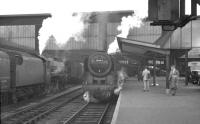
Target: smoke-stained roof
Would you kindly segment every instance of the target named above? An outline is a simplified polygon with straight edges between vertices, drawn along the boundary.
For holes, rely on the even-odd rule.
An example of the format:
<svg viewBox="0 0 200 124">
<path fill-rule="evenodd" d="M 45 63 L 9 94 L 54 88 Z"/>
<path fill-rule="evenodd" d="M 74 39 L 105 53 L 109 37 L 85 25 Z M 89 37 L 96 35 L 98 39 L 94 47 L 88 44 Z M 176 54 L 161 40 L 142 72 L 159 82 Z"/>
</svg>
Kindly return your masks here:
<svg viewBox="0 0 200 124">
<path fill-rule="evenodd" d="M 22 14 L 6 15 L 0 15 L 0 25 L 30 25 L 41 24 L 43 19 L 47 19 L 45 18 L 51 17 L 51 14 L 47 13 L 42 13 L 44 14 Z"/>
</svg>

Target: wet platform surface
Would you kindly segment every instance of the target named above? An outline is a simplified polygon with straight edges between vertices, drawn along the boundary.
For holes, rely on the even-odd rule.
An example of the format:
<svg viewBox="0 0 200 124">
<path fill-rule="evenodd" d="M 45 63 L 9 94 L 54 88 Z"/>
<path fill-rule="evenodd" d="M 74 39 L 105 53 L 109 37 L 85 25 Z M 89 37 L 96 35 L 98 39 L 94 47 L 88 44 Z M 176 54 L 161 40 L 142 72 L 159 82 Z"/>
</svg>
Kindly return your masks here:
<svg viewBox="0 0 200 124">
<path fill-rule="evenodd" d="M 165 77 L 161 78 L 157 78 L 155 82 L 159 84 L 159 86 L 150 86 L 150 92 L 143 92 L 143 83 L 136 80 L 136 79 L 132 78 L 127 81 L 119 97 L 115 112 L 113 117 L 112 124 L 200 124 L 200 86 L 190 84 L 186 87 L 183 80 L 179 81 L 178 90 L 176 96 L 167 95 L 165 92 Z"/>
</svg>

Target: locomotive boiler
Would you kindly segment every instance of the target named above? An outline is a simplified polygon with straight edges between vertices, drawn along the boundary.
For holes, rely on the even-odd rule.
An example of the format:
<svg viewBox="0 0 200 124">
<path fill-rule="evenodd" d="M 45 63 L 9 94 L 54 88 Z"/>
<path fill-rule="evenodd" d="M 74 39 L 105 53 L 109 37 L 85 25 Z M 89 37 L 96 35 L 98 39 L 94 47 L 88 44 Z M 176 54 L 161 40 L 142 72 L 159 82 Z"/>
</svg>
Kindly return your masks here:
<svg viewBox="0 0 200 124">
<path fill-rule="evenodd" d="M 35 96 L 42 95 L 56 91 L 61 90 L 65 87 L 66 81 L 68 75 L 65 73 L 67 69 L 64 63 L 65 62 L 48 59 L 34 54 L 33 54 L 26 52 L 24 52 L 17 50 L 8 49 L 0 48 L 0 77 L 1 99 L 1 104 L 4 105 L 17 102 L 26 99 L 31 98 Z"/>
<path fill-rule="evenodd" d="M 35 94 L 41 94 L 44 90 L 45 86 L 47 82 L 47 77 L 46 64 L 44 58 L 43 58 L 39 56 L 29 54 L 29 53 L 6 49 L 1 48 L 0 51 L 0 69 L 1 67 L 0 76 L 1 96 L 1 103 L 4 104 L 10 103 L 10 101 L 15 102 L 19 99 L 29 97 Z"/>
<path fill-rule="evenodd" d="M 84 96 L 83 96 L 86 101 L 91 102 L 96 102 L 107 101 L 114 97 L 115 96 L 114 91 L 118 87 L 117 84 L 116 73 L 114 64 L 115 62 L 113 58 L 106 53 L 104 52 L 96 52 L 88 57 L 85 61 L 85 73 L 83 86 L 84 92 L 85 90 Z"/>
</svg>

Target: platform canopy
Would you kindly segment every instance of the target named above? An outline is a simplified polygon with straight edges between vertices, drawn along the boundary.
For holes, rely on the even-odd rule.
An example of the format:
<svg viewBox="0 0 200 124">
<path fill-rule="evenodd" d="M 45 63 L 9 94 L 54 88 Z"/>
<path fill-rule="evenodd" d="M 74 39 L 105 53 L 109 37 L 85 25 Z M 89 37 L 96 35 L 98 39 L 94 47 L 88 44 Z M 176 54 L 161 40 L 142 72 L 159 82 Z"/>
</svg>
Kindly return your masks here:
<svg viewBox="0 0 200 124">
<path fill-rule="evenodd" d="M 40 14 L 23 14 L 7 15 L 0 15 L 0 25 L 8 25 L 6 26 L 11 25 L 41 25 L 43 20 L 49 17 L 51 17 L 51 14 L 47 13 L 44 13 Z"/>
<path fill-rule="evenodd" d="M 165 56 L 170 54 L 170 50 L 164 49 L 160 47 L 162 46 L 142 41 L 126 39 L 126 38 L 117 37 L 117 39 L 119 47 L 123 54 L 132 58 L 139 59 L 139 60 L 141 59 L 148 58 L 152 58 L 156 57 L 157 58 L 161 58 L 165 57 Z"/>
<path fill-rule="evenodd" d="M 0 47 L 3 48 L 17 50 L 25 52 L 29 52 L 30 54 L 39 55 L 39 41 L 38 37 L 39 35 L 39 31 L 42 26 L 43 20 L 52 16 L 48 13 L 44 13 L 42 14 L 25 14 L 5 15 L 0 15 Z"/>
</svg>

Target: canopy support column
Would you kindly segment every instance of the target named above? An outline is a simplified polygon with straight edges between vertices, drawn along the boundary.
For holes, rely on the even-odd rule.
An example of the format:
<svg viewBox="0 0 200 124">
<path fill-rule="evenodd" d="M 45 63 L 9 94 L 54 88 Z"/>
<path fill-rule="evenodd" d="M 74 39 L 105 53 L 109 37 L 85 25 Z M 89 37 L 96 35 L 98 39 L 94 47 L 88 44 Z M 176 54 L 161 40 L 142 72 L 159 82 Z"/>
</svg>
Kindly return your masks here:
<svg viewBox="0 0 200 124">
<path fill-rule="evenodd" d="M 153 86 L 156 86 L 156 58 L 154 56 L 153 61 Z"/>
<path fill-rule="evenodd" d="M 170 64 L 170 55 L 166 55 L 166 94 L 169 94 L 170 89 L 168 88 L 170 88 L 169 83 L 169 78 Z"/>
<path fill-rule="evenodd" d="M 188 51 L 186 49 L 185 56 L 185 84 L 187 87 L 188 83 Z"/>
</svg>

